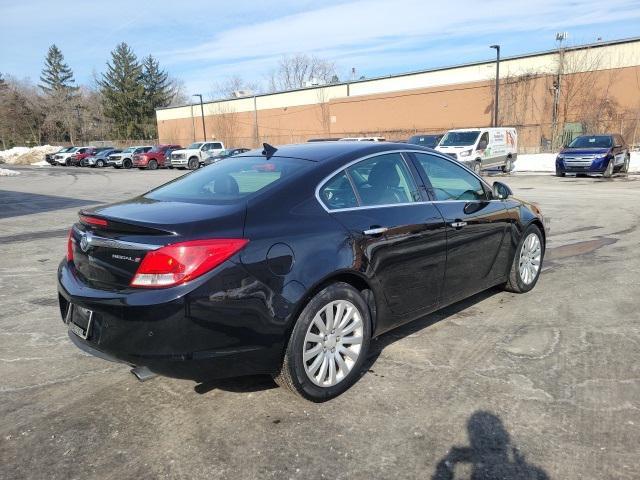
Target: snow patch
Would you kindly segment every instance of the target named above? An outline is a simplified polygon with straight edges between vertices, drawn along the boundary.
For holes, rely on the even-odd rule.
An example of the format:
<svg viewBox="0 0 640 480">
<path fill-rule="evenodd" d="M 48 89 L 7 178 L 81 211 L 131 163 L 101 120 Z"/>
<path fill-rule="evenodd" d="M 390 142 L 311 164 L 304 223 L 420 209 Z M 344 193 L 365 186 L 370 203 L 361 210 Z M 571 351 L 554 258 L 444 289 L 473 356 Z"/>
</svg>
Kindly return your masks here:
<svg viewBox="0 0 640 480">
<path fill-rule="evenodd" d="M 20 164 L 27 165 L 37 161 L 43 160 L 45 155 L 59 151 L 63 147 L 57 146 L 45 145 L 43 146 L 38 146 L 30 148 L 28 147 L 14 147 L 8 150 L 0 151 L 0 161 L 9 164 Z"/>
<path fill-rule="evenodd" d="M 0 168 L 0 177 L 3 176 L 16 176 L 20 174 L 20 172 L 12 170 Z"/>
</svg>

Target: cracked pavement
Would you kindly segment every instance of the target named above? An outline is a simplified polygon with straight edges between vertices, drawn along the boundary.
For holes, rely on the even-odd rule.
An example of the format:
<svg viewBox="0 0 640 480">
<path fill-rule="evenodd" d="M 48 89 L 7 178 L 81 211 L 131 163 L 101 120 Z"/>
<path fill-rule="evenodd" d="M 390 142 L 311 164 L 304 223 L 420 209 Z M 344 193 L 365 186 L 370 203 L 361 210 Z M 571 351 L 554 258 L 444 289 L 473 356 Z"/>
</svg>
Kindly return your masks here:
<svg viewBox="0 0 640 480">
<path fill-rule="evenodd" d="M 524 296 L 492 289 L 375 339 L 366 372 L 351 390 L 324 405 L 305 402 L 280 389 L 267 377 L 250 377 L 202 384 L 159 377 L 141 384 L 129 372 L 128 367 L 87 356 L 70 344 L 57 307 L 55 271 L 66 250 L 66 233 L 80 206 L 120 200 L 154 187 L 185 172 L 159 170 L 154 172 L 22 167 L 20 176 L 0 178 L 0 243 L 5 261 L 0 266 L 0 479 L 245 478 L 400 478 L 415 479 L 466 478 L 479 468 L 489 468 L 494 478 L 640 478 L 640 299 L 639 215 L 640 177 L 558 178 L 546 175 L 521 175 L 503 178 L 520 198 L 538 203 L 552 223 L 545 267 L 537 288 Z"/>
</svg>

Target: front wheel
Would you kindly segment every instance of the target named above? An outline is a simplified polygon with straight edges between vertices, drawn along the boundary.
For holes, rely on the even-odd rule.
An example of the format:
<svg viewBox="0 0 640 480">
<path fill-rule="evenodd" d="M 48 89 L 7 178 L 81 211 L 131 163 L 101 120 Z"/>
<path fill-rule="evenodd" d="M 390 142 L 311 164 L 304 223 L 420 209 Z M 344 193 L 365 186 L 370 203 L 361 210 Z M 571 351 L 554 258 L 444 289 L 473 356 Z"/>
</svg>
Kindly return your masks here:
<svg viewBox="0 0 640 480">
<path fill-rule="evenodd" d="M 95 166 L 101 168 L 105 166 L 105 164 L 103 160 L 99 160 L 97 161 Z"/>
<path fill-rule="evenodd" d="M 624 163 L 620 171 L 622 172 L 620 173 L 628 173 L 629 169 L 630 161 L 630 155 L 626 155 L 625 158 Z"/>
<path fill-rule="evenodd" d="M 613 176 L 614 170 L 614 158 L 610 159 L 606 169 L 603 174 L 604 177 L 606 178 L 610 178 Z"/>
<path fill-rule="evenodd" d="M 278 384 L 307 399 L 316 402 L 326 401 L 344 392 L 357 381 L 368 351 L 371 334 L 371 322 L 368 307 L 360 292 L 347 283 L 340 282 L 328 286 L 313 297 L 299 316 L 289 340 L 280 372 L 274 378 Z"/>
<path fill-rule="evenodd" d="M 556 173 L 555 173 L 557 177 L 565 177 L 565 172 L 560 169 L 556 167 Z"/>
<path fill-rule="evenodd" d="M 190 170 L 194 170 L 198 168 L 199 168 L 199 159 L 193 157 L 189 159 L 188 163 L 188 167 Z"/>
<path fill-rule="evenodd" d="M 535 225 L 530 225 L 523 234 L 516 250 L 508 280 L 505 285 L 506 290 L 517 293 L 524 293 L 529 291 L 534 288 L 538 280 L 541 270 L 545 249 L 543 238 L 540 229 Z"/>
<path fill-rule="evenodd" d="M 123 167 L 126 169 L 131 169 L 132 167 L 132 161 L 128 159 L 125 159 L 123 162 Z"/>
<path fill-rule="evenodd" d="M 482 168 L 481 167 L 481 163 L 480 161 L 476 161 L 473 165 L 473 172 L 480 177 Z"/>
</svg>

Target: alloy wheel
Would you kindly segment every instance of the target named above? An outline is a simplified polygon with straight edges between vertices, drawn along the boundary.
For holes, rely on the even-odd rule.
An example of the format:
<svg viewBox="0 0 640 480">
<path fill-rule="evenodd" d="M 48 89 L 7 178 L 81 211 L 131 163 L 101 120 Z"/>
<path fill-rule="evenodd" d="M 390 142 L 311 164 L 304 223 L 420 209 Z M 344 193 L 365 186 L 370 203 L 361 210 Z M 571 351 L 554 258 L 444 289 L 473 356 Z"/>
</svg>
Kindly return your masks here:
<svg viewBox="0 0 640 480">
<path fill-rule="evenodd" d="M 363 337 L 363 320 L 358 308 L 348 300 L 337 300 L 327 304 L 316 314 L 306 333 L 303 346 L 303 361 L 306 374 L 313 383 L 321 387 L 331 387 L 339 383 L 346 378 L 359 358 Z"/>
<path fill-rule="evenodd" d="M 525 238 L 520 252 L 519 263 L 519 272 L 521 280 L 527 285 L 531 284 L 537 277 L 541 263 L 542 250 L 539 237 L 535 233 L 531 233 Z"/>
</svg>

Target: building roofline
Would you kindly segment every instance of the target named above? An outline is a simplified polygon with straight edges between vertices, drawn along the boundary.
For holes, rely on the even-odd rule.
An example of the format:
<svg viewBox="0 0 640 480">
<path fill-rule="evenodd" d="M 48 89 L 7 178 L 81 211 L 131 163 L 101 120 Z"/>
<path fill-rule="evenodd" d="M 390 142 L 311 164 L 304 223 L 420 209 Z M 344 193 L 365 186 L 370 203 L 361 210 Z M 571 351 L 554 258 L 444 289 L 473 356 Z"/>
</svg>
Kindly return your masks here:
<svg viewBox="0 0 640 480">
<path fill-rule="evenodd" d="M 303 87 L 273 92 L 256 94 L 244 97 L 234 98 L 217 99 L 203 102 L 203 104 L 211 104 L 257 97 L 255 98 L 266 97 L 286 93 L 317 89 L 327 87 L 342 86 L 387 79 L 398 78 L 415 75 L 456 69 L 474 66 L 488 65 L 495 63 L 495 59 L 490 60 L 482 60 L 452 65 L 412 71 L 395 74 L 384 75 L 368 78 L 333 83 L 317 86 Z M 564 47 L 564 51 L 571 51 L 637 42 L 640 42 L 640 36 L 635 36 L 621 39 L 602 41 L 585 44 Z M 558 52 L 558 48 L 515 55 L 500 58 L 501 62 L 554 54 Z M 155 108 L 156 111 L 187 107 L 199 105 L 199 102 L 166 107 Z"/>
</svg>

